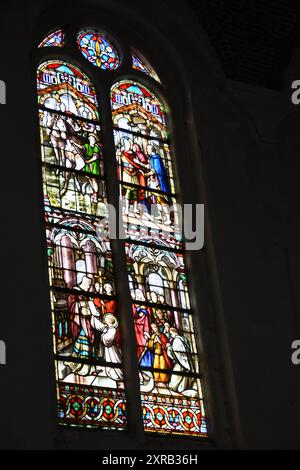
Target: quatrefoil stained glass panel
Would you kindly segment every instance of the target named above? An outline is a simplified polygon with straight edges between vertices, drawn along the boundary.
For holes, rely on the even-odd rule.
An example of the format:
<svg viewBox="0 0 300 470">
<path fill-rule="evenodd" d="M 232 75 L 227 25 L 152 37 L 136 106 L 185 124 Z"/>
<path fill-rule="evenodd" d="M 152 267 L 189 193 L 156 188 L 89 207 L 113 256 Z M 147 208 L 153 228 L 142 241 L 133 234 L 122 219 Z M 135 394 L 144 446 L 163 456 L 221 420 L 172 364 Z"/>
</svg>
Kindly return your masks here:
<svg viewBox="0 0 300 470">
<path fill-rule="evenodd" d="M 85 58 L 96 67 L 106 70 L 114 70 L 118 68 L 120 61 L 118 53 L 115 47 L 112 43 L 104 34 L 93 30 L 87 29 L 82 31 L 78 34 L 77 43 L 80 50 Z"/>
</svg>

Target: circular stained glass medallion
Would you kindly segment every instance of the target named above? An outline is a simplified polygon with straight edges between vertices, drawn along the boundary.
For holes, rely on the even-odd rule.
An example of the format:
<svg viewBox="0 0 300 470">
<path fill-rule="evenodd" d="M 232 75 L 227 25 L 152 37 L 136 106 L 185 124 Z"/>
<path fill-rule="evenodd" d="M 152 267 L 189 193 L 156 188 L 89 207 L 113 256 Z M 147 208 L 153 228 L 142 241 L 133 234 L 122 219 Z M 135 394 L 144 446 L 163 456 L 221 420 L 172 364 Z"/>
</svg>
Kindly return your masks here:
<svg viewBox="0 0 300 470">
<path fill-rule="evenodd" d="M 89 29 L 85 29 L 78 34 L 77 41 L 78 46 L 85 58 L 95 66 L 107 70 L 115 70 L 119 66 L 120 62 L 118 54 L 116 49 L 112 43 L 107 38 L 104 34 L 94 30 Z"/>
</svg>

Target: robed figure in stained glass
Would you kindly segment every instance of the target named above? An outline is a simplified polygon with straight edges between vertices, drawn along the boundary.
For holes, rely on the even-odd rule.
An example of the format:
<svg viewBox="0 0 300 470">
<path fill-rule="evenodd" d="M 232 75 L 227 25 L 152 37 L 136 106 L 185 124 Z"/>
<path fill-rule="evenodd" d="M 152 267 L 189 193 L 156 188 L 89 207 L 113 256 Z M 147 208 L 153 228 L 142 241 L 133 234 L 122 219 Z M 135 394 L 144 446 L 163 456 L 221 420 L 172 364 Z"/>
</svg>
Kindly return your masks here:
<svg viewBox="0 0 300 470">
<path fill-rule="evenodd" d="M 161 156 L 154 146 L 151 144 L 147 144 L 147 155 L 149 159 L 149 170 L 145 175 L 147 178 L 147 187 L 155 192 L 150 194 L 149 198 L 152 204 L 156 204 L 161 219 L 163 222 L 163 214 L 165 217 L 164 223 L 168 225 L 171 223 L 170 214 L 168 207 L 170 203 L 169 200 L 170 187 L 168 179 L 168 175 Z M 154 191 L 160 191 L 166 194 L 157 193 Z"/>
<path fill-rule="evenodd" d="M 156 386 L 166 386 L 169 380 L 169 372 L 172 368 L 172 362 L 170 358 L 167 354 L 167 347 L 168 339 L 165 334 L 160 332 L 158 327 L 156 323 L 152 323 L 151 326 L 152 334 L 148 336 L 148 342 L 147 346 L 148 350 L 152 353 L 153 357 L 153 361 L 152 366 L 155 370 L 153 376 L 154 374 L 154 382 Z"/>
<path fill-rule="evenodd" d="M 165 168 L 162 157 L 153 145 L 149 144 L 147 147 L 147 154 L 149 158 L 150 169 L 154 172 L 157 177 L 158 183 L 157 189 L 165 193 L 169 194 L 170 190 L 166 168 Z"/>
<path fill-rule="evenodd" d="M 82 194 L 85 194 L 88 183 L 91 185 L 93 192 L 91 198 L 93 202 L 97 203 L 98 197 L 98 191 L 99 189 L 97 177 L 101 176 L 100 159 L 101 151 L 100 147 L 97 143 L 95 136 L 96 135 L 90 134 L 88 136 L 88 142 L 78 144 L 75 141 L 75 145 L 81 150 L 85 163 L 83 170 L 88 174 L 87 178 L 87 182 L 82 185 L 81 190 Z"/>
<path fill-rule="evenodd" d="M 152 361 L 148 354 L 147 345 L 147 335 L 150 335 L 151 312 L 150 308 L 143 305 L 133 305 L 133 313 L 137 346 L 137 355 L 138 359 L 143 366 L 151 366 Z"/>
<path fill-rule="evenodd" d="M 193 364 L 191 350 L 189 342 L 185 336 L 179 334 L 178 330 L 171 326 L 170 331 L 171 338 L 167 348 L 168 355 L 174 363 L 173 372 L 177 373 L 172 375 L 168 386 L 171 390 L 191 396 L 196 395 L 197 391 L 195 390 L 190 390 L 192 387 L 193 380 L 192 376 L 180 375 L 185 372 L 192 373 L 196 372 Z"/>
<path fill-rule="evenodd" d="M 104 360 L 109 364 L 120 364 L 122 360 L 121 358 L 120 343 L 119 324 L 116 316 L 111 313 L 106 313 L 102 319 L 100 319 L 100 313 L 98 317 L 94 315 L 92 320 L 92 324 L 95 329 L 101 333 L 101 342 L 104 347 Z M 123 374 L 121 369 L 113 368 L 106 365 L 105 369 L 107 377 L 119 382 L 123 381 Z"/>
<path fill-rule="evenodd" d="M 86 276 L 84 276 L 80 284 L 72 288 L 79 293 L 70 293 L 68 297 L 68 303 L 71 319 L 71 331 L 74 343 L 73 350 L 71 357 L 75 357 L 81 359 L 88 359 L 92 357 L 93 353 L 94 332 L 91 323 L 91 315 L 89 302 L 86 298 L 86 293 L 90 290 L 92 281 Z M 67 362 L 64 364 L 69 366 L 73 373 L 81 375 L 87 375 L 90 371 L 90 366 L 86 364 L 71 362 Z"/>
<path fill-rule="evenodd" d="M 129 214 L 129 208 L 130 204 L 133 204 L 134 212 L 138 212 L 137 203 L 142 203 L 145 199 L 145 193 L 144 188 L 146 185 L 146 179 L 144 174 L 147 164 L 143 162 L 141 157 L 142 153 L 139 149 L 133 150 L 133 141 L 127 137 L 123 137 L 120 143 L 120 147 L 117 152 L 117 154 L 121 161 L 122 175 L 122 179 L 125 184 L 129 182 L 129 186 L 124 185 L 126 190 L 125 197 L 125 214 Z"/>
</svg>

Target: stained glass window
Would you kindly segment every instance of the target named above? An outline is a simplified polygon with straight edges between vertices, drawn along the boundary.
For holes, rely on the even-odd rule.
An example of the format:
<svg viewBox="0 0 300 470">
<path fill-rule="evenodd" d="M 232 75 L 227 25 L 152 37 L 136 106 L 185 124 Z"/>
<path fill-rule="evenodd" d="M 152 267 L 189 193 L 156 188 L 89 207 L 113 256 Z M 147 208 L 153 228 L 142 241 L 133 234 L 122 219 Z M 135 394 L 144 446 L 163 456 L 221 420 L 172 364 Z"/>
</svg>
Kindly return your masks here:
<svg viewBox="0 0 300 470">
<path fill-rule="evenodd" d="M 119 65 L 119 57 L 117 51 L 115 47 L 109 39 L 103 34 L 99 32 L 92 30 L 87 29 L 80 32 L 77 39 L 78 46 L 84 57 L 91 63 L 95 66 L 107 70 L 112 70 L 116 69 Z"/>
<path fill-rule="evenodd" d="M 59 29 L 54 32 L 50 34 L 39 44 L 38 48 L 54 46 L 55 47 L 63 47 L 64 45 L 64 31 L 61 29 Z"/>
<path fill-rule="evenodd" d="M 100 109 L 93 83 L 79 67 L 63 60 L 51 59 L 40 64 L 37 71 L 37 82 L 45 223 L 46 231 L 59 423 L 65 426 L 122 430 L 127 428 L 126 401 L 124 379 L 126 369 L 121 350 L 119 310 L 127 314 L 128 324 L 124 325 L 126 334 L 131 327 L 135 341 L 131 359 L 137 361 L 142 408 L 135 417 L 142 417 L 145 432 L 166 435 L 208 437 L 201 385 L 201 375 L 195 328 L 195 313 L 191 306 L 183 240 L 180 228 L 181 213 L 174 159 L 174 151 L 166 105 L 149 86 L 133 80 L 123 79 L 115 82 L 111 73 L 111 109 L 113 125 L 113 140 L 106 139 L 103 146 L 102 128 L 110 129 L 111 121 L 105 122 L 108 110 Z M 110 169 L 115 164 L 125 238 L 124 272 L 129 304 L 129 312 L 119 309 L 116 275 L 108 221 L 108 196 L 116 186 L 114 181 L 105 181 L 105 167 Z M 77 45 L 86 60 L 85 66 L 87 70 L 93 66 L 106 70 L 116 70 L 120 64 L 120 55 L 113 43 L 104 34 L 92 29 L 84 29 L 77 35 Z M 136 77 L 141 76 L 145 84 L 151 82 L 145 74 L 159 81 L 154 70 L 140 53 L 131 48 L 132 64 L 123 64 L 129 77 L 134 67 Z M 59 30 L 46 37 L 39 47 L 64 44 L 64 32 Z M 98 88 L 103 104 L 109 98 L 101 88 L 102 78 L 99 73 Z"/>
<path fill-rule="evenodd" d="M 160 82 L 160 80 L 157 74 L 153 68 L 148 62 L 142 55 L 141 53 L 133 49 L 131 51 L 132 65 L 133 69 L 137 70 L 146 74 L 150 76 L 156 80 L 156 81 Z"/>
<path fill-rule="evenodd" d="M 95 90 L 88 77 L 72 64 L 57 60 L 43 62 L 38 68 L 37 75 L 42 168 L 43 172 L 44 203 L 48 256 L 49 279 L 51 292 L 52 322 L 57 386 L 58 416 L 60 424 L 81 427 L 95 427 L 114 430 L 126 428 L 126 416 L 122 358 L 120 346 L 120 333 L 114 269 L 108 233 L 104 231 L 100 237 L 97 228 L 106 214 L 106 186 L 102 153 L 101 129 L 98 104 Z"/>
<path fill-rule="evenodd" d="M 157 432 L 168 434 L 207 436 L 197 348 L 194 329 L 194 315 L 190 307 L 189 290 L 184 258 L 184 248 L 180 234 L 176 206 L 178 199 L 174 168 L 174 160 L 168 137 L 169 131 L 165 106 L 147 87 L 132 81 L 124 80 L 113 85 L 111 92 L 111 103 L 114 128 L 114 137 L 121 199 L 123 203 L 123 222 L 127 238 L 126 249 L 128 268 L 128 279 L 132 300 L 132 314 L 134 319 L 144 428 L 147 432 Z"/>
</svg>

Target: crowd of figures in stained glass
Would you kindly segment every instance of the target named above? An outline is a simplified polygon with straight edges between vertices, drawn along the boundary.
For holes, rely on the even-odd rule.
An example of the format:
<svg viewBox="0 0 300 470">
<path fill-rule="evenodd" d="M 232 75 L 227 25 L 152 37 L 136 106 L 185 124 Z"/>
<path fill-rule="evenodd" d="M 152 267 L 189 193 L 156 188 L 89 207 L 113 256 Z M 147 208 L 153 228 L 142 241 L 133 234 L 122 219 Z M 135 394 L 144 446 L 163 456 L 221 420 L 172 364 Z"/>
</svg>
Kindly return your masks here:
<svg viewBox="0 0 300 470">
<path fill-rule="evenodd" d="M 86 75 L 76 66 L 61 60 L 44 61 L 38 68 L 37 76 L 44 197 L 55 355 L 59 422 L 66 425 L 96 427 L 107 429 L 125 429 L 127 424 L 122 355 L 115 275 L 108 231 L 100 237 L 98 229 L 102 219 L 107 215 L 107 186 L 105 178 L 103 153 L 113 158 L 110 152 L 105 153 L 102 145 L 100 119 L 101 113 L 94 87 Z M 191 308 L 180 223 L 173 145 L 169 138 L 169 125 L 164 104 L 149 87 L 132 80 L 120 80 L 111 86 L 111 106 L 116 162 L 126 246 L 128 281 L 132 304 L 128 317 L 133 315 L 144 427 L 146 432 L 206 437 L 207 433 L 200 378 L 200 372 L 193 312 Z M 120 65 L 120 55 L 115 46 L 101 32 L 87 29 L 78 33 L 77 44 L 87 61 L 107 73 Z M 155 72 L 135 50 L 131 50 L 133 68 L 159 81 Z"/>
</svg>

